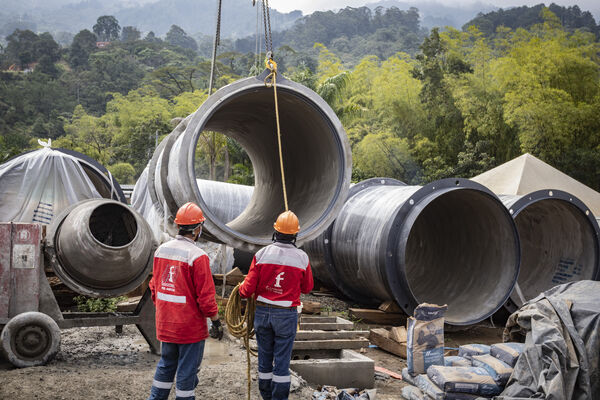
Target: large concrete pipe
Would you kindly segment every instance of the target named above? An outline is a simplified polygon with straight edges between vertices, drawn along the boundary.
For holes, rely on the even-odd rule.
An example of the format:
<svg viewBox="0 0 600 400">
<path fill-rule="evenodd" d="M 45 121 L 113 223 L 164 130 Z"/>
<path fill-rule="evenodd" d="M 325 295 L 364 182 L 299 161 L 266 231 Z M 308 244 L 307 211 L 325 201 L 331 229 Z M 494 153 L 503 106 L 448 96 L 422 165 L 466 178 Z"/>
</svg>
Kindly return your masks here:
<svg viewBox="0 0 600 400">
<path fill-rule="evenodd" d="M 151 271 L 153 254 L 155 245 L 150 228 L 142 216 L 130 208 L 116 201 L 101 199 L 96 199 L 79 202 L 63 212 L 49 228 L 46 239 L 46 252 L 53 268 L 59 278 L 71 289 L 81 294 L 94 297 L 107 297 L 121 295 L 129 292 L 141 284 Z"/>
<path fill-rule="evenodd" d="M 556 285 L 579 280 L 596 280 L 600 279 L 599 230 L 598 223 L 587 206 L 575 196 L 561 190 L 550 189 L 533 192 L 524 196 L 506 195 L 499 196 L 515 220 L 521 243 L 521 265 L 517 284 L 505 307 L 512 313 L 527 300 L 532 299 L 540 293 Z"/>
<path fill-rule="evenodd" d="M 178 207 L 188 201 L 194 201 L 206 210 L 205 238 L 249 251 L 254 251 L 270 243 L 275 219 L 284 209 L 274 110 L 273 89 L 264 85 L 264 73 L 260 76 L 243 79 L 218 90 L 192 115 L 170 134 L 162 148 L 156 150 L 153 177 L 156 203 L 166 204 L 171 219 Z M 289 206 L 298 216 L 301 222 L 301 230 L 298 236 L 298 244 L 317 236 L 335 219 L 347 195 L 351 172 L 351 152 L 345 132 L 339 120 L 327 103 L 311 90 L 297 83 L 278 77 L 277 83 L 283 157 Z M 216 131 L 236 140 L 248 154 L 254 167 L 255 187 L 250 203 L 238 217 L 229 222 L 223 221 L 207 207 L 202 188 L 197 187 L 194 162 L 197 143 L 203 131 Z"/>
<path fill-rule="evenodd" d="M 508 211 L 493 193 L 481 185 L 465 179 L 445 179 L 422 186 L 371 186 L 360 191 L 346 202 L 333 227 L 331 240 L 334 268 L 339 279 L 338 285 L 360 296 L 353 299 L 357 302 L 395 300 L 410 316 L 418 303 L 427 302 L 449 305 L 445 321 L 452 325 L 468 325 L 487 318 L 505 303 L 513 289 L 518 274 L 520 254 L 516 227 Z"/>
<path fill-rule="evenodd" d="M 314 277 L 318 282 L 331 289 L 335 289 L 348 298 L 353 300 L 360 299 L 363 304 L 369 304 L 371 299 L 365 299 L 350 288 L 346 286 L 337 284 L 340 280 L 336 270 L 333 265 L 333 257 L 332 252 L 331 237 L 335 221 L 316 238 L 303 244 L 303 248 L 309 256 Z M 371 178 L 352 185 L 351 185 L 346 201 L 364 189 L 375 186 L 388 185 L 406 185 L 402 182 L 391 178 Z"/>
</svg>

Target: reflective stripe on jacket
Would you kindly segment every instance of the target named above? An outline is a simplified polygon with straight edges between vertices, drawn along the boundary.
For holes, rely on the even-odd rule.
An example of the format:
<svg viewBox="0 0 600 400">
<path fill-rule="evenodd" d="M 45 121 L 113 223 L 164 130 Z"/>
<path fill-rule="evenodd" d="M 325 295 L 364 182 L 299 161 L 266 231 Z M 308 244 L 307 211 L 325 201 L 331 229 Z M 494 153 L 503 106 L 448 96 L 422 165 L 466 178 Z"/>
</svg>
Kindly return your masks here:
<svg viewBox="0 0 600 400">
<path fill-rule="evenodd" d="M 182 344 L 193 343 L 206 339 L 208 335 L 206 318 L 216 315 L 218 310 L 215 298 L 215 289 L 209 264 L 209 259 L 205 252 L 198 248 L 191 239 L 179 235 L 174 239 L 160 246 L 154 254 L 153 275 L 149 285 L 156 308 L 156 328 L 158 341 Z"/>
<path fill-rule="evenodd" d="M 276 242 L 256 252 L 248 274 L 239 290 L 241 297 L 249 297 L 255 293 L 257 300 L 266 303 L 286 307 L 300 306 L 300 293 L 310 293 L 313 287 L 313 277 L 307 254 L 291 244 Z"/>
</svg>

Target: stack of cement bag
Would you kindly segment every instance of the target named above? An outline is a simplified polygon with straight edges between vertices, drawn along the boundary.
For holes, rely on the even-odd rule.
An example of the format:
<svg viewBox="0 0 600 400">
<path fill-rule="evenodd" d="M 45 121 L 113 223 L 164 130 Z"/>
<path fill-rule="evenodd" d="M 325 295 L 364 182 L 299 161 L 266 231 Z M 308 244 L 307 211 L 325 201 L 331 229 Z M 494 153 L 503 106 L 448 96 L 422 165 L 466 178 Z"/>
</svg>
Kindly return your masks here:
<svg viewBox="0 0 600 400">
<path fill-rule="evenodd" d="M 441 400 L 452 399 L 468 399 L 489 398 L 500 394 L 503 390 L 512 374 L 514 366 L 525 345 L 521 343 L 500 343 L 492 345 L 472 344 L 460 346 L 458 356 L 450 356 L 443 359 L 443 365 L 430 365 L 425 372 L 417 375 L 411 374 L 406 367 L 402 372 L 403 379 L 414 386 L 403 387 L 403 397 L 408 400 L 433 399 Z"/>
</svg>

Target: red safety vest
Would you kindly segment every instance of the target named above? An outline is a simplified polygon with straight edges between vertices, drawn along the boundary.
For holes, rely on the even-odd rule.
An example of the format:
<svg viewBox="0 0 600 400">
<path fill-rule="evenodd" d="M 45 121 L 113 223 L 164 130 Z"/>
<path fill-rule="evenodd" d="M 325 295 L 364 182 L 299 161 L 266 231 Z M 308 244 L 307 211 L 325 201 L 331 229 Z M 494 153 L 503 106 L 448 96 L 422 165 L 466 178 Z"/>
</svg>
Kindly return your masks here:
<svg viewBox="0 0 600 400">
<path fill-rule="evenodd" d="M 200 342 L 208 337 L 208 332 L 206 319 L 217 314 L 218 310 L 215 298 L 215 289 L 209 264 L 209 259 L 205 252 L 198 248 L 191 239 L 179 235 L 174 239 L 160 246 L 154 254 L 153 275 L 149 285 L 156 308 L 156 329 L 158 341 L 182 344 Z"/>
<path fill-rule="evenodd" d="M 276 242 L 258 251 L 254 257 L 248 274 L 240 288 L 239 292 L 242 297 L 249 297 L 255 293 L 256 300 L 264 303 L 287 307 L 292 307 L 300 305 L 300 293 L 310 293 L 313 287 L 313 277 L 307 254 L 291 244 Z"/>
</svg>

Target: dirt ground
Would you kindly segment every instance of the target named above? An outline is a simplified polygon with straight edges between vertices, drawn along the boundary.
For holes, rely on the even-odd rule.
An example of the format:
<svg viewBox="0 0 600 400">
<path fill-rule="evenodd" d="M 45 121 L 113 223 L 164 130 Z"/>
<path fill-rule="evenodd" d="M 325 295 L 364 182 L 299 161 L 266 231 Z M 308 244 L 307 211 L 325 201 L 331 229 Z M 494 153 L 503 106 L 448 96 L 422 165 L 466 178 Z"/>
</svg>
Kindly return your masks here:
<svg viewBox="0 0 600 400">
<path fill-rule="evenodd" d="M 88 399 L 142 399 L 147 398 L 152 381 L 154 370 L 159 357 L 150 353 L 148 346 L 135 326 L 124 326 L 121 334 L 116 333 L 114 327 L 97 327 L 68 329 L 62 331 L 61 350 L 55 359 L 45 366 L 21 369 L 14 368 L 7 361 L 0 358 L 0 399 L 48 399 L 57 400 Z M 199 376 L 200 382 L 196 390 L 196 398 L 205 400 L 216 399 L 246 399 L 246 352 L 235 339 L 225 339 L 221 342 L 208 338 Z M 465 331 L 446 333 L 446 346 L 453 347 L 467 343 L 495 343 L 501 341 L 501 329 L 481 326 Z M 376 365 L 398 373 L 406 366 L 405 360 L 375 348 L 368 348 L 362 353 L 374 360 Z M 399 400 L 404 382 L 390 378 L 376 377 L 377 400 Z M 290 395 L 290 400 L 310 399 L 316 388 L 304 384 Z M 259 399 L 256 377 L 256 359 L 252 357 L 252 399 Z"/>
</svg>

